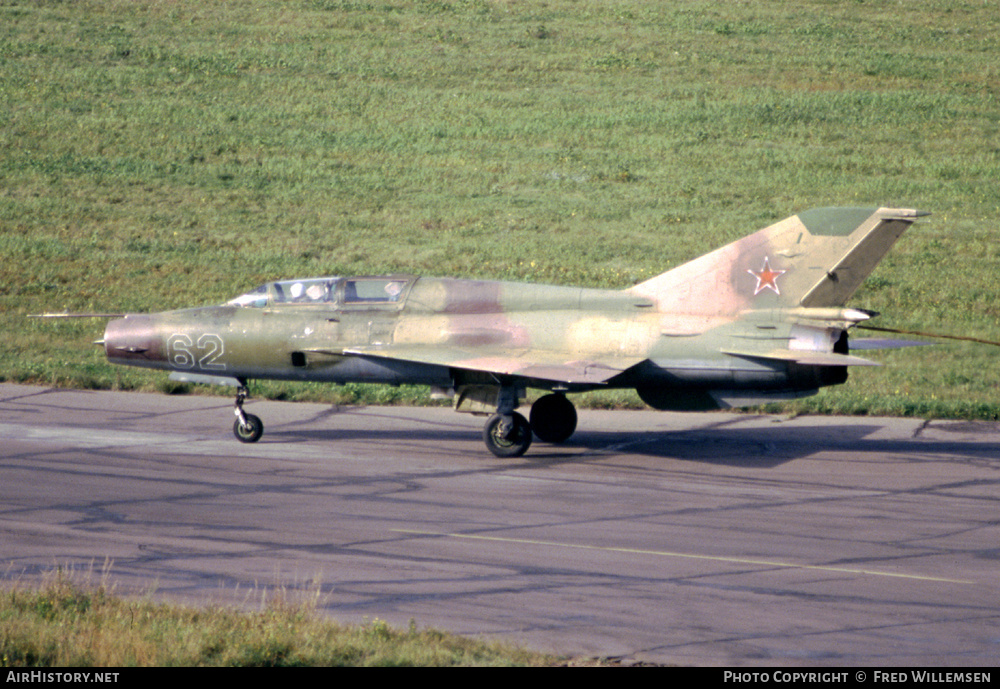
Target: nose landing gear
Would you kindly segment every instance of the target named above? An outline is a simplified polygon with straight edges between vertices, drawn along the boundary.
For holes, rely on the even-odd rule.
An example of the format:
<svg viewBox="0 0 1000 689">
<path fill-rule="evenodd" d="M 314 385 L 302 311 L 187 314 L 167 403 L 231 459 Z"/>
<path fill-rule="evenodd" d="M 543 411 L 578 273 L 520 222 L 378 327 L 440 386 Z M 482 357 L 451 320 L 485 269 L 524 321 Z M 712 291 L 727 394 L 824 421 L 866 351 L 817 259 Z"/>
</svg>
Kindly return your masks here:
<svg viewBox="0 0 1000 689">
<path fill-rule="evenodd" d="M 243 412 L 243 405 L 249 393 L 246 380 L 240 379 L 234 408 L 236 418 L 233 428 L 234 435 L 240 442 L 247 443 L 257 442 L 263 434 L 263 424 L 259 416 Z"/>
</svg>

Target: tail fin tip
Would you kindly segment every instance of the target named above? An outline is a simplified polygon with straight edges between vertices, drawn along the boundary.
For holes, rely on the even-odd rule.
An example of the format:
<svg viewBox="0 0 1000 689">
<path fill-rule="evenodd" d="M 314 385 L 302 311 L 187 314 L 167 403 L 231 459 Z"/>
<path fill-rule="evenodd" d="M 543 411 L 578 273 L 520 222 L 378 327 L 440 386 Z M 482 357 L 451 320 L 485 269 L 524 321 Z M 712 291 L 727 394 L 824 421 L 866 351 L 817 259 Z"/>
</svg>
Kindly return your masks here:
<svg viewBox="0 0 1000 689">
<path fill-rule="evenodd" d="M 863 223 L 873 216 L 877 216 L 879 220 L 897 220 L 912 221 L 919 217 L 930 215 L 931 213 L 914 209 L 881 207 L 877 208 L 867 207 L 826 207 L 807 210 L 799 213 L 798 218 L 811 234 L 822 236 L 848 236 Z"/>
</svg>

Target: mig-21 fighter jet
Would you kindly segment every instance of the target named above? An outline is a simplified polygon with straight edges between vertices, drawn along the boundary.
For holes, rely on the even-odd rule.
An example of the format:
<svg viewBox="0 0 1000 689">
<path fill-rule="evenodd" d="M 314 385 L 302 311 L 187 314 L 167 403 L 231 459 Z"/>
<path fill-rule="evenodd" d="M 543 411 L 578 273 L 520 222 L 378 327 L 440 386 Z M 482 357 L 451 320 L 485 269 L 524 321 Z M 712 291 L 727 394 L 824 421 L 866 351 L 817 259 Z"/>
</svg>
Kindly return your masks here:
<svg viewBox="0 0 1000 689">
<path fill-rule="evenodd" d="M 453 395 L 455 410 L 488 415 L 483 435 L 488 450 L 503 458 L 523 455 L 535 437 L 550 444 L 566 441 L 576 429 L 577 414 L 568 394 L 597 389 L 634 388 L 643 401 L 658 410 L 702 410 L 748 406 L 814 394 L 820 387 L 845 383 L 849 367 L 873 364 L 850 353 L 848 330 L 875 315 L 845 304 L 907 227 L 923 214 L 915 210 L 887 208 L 821 208 L 800 213 L 637 285 L 619 290 L 403 275 L 293 279 L 268 283 L 220 305 L 150 314 L 128 314 L 110 321 L 101 342 L 111 363 L 174 371 L 200 383 L 224 377 L 237 385 L 235 436 L 243 442 L 256 442 L 263 433 L 262 419 L 242 409 L 250 379 L 429 385 Z M 516 411 L 530 389 L 545 391 L 530 407 L 528 419 Z"/>
</svg>

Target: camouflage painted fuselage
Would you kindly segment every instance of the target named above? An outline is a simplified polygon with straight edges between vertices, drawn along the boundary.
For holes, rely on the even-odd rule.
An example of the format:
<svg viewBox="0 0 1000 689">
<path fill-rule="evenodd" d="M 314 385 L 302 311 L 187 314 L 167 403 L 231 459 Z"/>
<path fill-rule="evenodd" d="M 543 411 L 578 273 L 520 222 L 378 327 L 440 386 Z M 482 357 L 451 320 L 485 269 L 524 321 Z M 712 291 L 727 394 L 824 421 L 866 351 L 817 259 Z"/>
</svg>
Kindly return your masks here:
<svg viewBox="0 0 1000 689">
<path fill-rule="evenodd" d="M 847 366 L 869 363 L 848 354 L 846 330 L 870 315 L 843 306 L 918 212 L 898 209 L 819 209 L 792 217 L 641 284 L 623 291 L 400 275 L 350 278 L 314 278 L 271 283 L 223 305 L 146 315 L 132 315 L 109 322 L 103 342 L 110 362 L 226 378 L 425 384 L 456 392 L 457 408 L 486 412 L 501 389 L 514 389 L 519 398 L 528 387 L 565 392 L 611 387 L 636 388 L 645 401 L 658 409 L 702 409 L 746 405 L 812 393 L 820 387 L 845 382 Z"/>
</svg>

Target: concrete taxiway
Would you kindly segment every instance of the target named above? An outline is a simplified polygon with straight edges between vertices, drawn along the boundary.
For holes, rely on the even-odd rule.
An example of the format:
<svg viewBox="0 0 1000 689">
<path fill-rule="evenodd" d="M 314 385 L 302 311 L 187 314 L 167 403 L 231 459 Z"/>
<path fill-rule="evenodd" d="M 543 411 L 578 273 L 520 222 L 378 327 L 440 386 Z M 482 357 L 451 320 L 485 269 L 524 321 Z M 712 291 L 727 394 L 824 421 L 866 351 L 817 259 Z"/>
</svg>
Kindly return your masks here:
<svg viewBox="0 0 1000 689">
<path fill-rule="evenodd" d="M 31 579 L 57 566 L 100 572 L 106 561 L 119 588 L 155 589 L 160 596 L 187 603 L 256 603 L 272 587 L 317 592 L 321 608 L 345 623 L 383 620 L 519 642 L 536 649 L 576 655 L 618 656 L 679 665 L 993 665 L 1000 656 L 1000 424 L 903 419 L 581 411 L 578 433 L 563 447 L 536 443 L 522 459 L 496 460 L 481 441 L 482 420 L 438 408 L 333 408 L 324 405 L 252 402 L 246 408 L 264 419 L 265 435 L 257 445 L 241 445 L 232 436 L 232 402 L 222 398 L 74 391 L 0 384 L 0 547 L 6 579 Z"/>
</svg>

